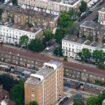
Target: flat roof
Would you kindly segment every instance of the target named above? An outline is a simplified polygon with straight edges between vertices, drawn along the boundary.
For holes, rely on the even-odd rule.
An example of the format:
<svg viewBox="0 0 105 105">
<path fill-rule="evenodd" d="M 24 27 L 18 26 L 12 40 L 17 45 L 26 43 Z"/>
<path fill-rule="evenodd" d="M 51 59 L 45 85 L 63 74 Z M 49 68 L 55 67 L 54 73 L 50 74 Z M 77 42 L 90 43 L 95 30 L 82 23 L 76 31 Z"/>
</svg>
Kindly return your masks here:
<svg viewBox="0 0 105 105">
<path fill-rule="evenodd" d="M 35 73 L 37 74 L 33 74 L 33 78 L 31 75 L 30 78 L 25 82 L 27 83 L 35 85 L 40 84 L 38 83 L 42 82 L 43 79 L 47 78 L 48 76 L 54 72 L 55 72 L 54 68 L 53 68 L 50 66 L 49 65 L 47 66 L 44 65 L 40 70 Z M 56 61 L 50 61 L 46 63 L 57 65 L 55 66 L 59 66 L 62 64 L 60 62 Z M 42 79 L 42 80 L 41 80 L 41 79 Z"/>
<path fill-rule="evenodd" d="M 105 26 L 102 25 L 93 21 L 84 21 L 80 26 L 80 27 L 84 27 L 96 30 L 101 32 L 105 32 Z"/>
</svg>

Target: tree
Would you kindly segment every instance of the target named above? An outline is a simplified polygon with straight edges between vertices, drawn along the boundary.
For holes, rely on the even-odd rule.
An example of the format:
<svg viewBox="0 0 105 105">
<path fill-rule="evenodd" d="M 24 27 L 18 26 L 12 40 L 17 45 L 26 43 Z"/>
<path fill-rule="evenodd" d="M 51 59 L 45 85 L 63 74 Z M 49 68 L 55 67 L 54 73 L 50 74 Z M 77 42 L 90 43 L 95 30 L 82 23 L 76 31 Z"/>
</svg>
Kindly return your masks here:
<svg viewBox="0 0 105 105">
<path fill-rule="evenodd" d="M 4 3 L 6 1 L 4 0 L 0 0 L 1 3 Z"/>
<path fill-rule="evenodd" d="M 63 38 L 64 38 L 65 34 L 65 33 L 64 29 L 57 29 L 55 34 L 55 38 L 58 43 L 60 43 Z"/>
<path fill-rule="evenodd" d="M 8 91 L 10 91 L 12 89 L 15 84 L 17 84 L 18 81 L 13 78 L 13 77 L 6 74 L 2 74 L 4 75 L 0 75 L 0 82 L 3 86 L 4 89 Z"/>
<path fill-rule="evenodd" d="M 43 34 L 44 36 L 46 41 L 48 41 L 54 37 L 53 33 L 51 31 L 47 30 L 45 30 Z"/>
<path fill-rule="evenodd" d="M 80 12 L 82 13 L 86 11 L 87 9 L 87 3 L 86 2 L 82 0 L 81 3 L 81 4 L 79 8 Z"/>
<path fill-rule="evenodd" d="M 100 70 L 101 69 L 105 70 L 105 64 L 100 62 L 97 66 Z"/>
<path fill-rule="evenodd" d="M 102 93 L 98 95 L 98 101 L 99 101 L 98 105 L 102 105 L 102 102 L 105 98 L 105 91 L 103 92 Z"/>
<path fill-rule="evenodd" d="M 103 51 L 101 50 L 94 50 L 92 56 L 96 63 L 100 63 L 101 62 L 103 58 L 102 59 L 103 53 Z"/>
<path fill-rule="evenodd" d="M 16 102 L 16 105 L 24 105 L 24 82 L 23 81 L 19 81 L 19 83 L 14 86 L 11 91 L 10 96 L 12 100 Z"/>
<path fill-rule="evenodd" d="M 19 43 L 22 47 L 22 45 L 27 46 L 27 45 L 29 41 L 29 37 L 26 35 L 24 35 L 20 37 Z"/>
<path fill-rule="evenodd" d="M 12 4 L 14 5 L 18 5 L 18 4 L 17 0 L 12 0 Z"/>
<path fill-rule="evenodd" d="M 29 45 L 29 49 L 36 52 L 41 52 L 44 48 L 44 46 L 41 40 L 39 39 L 34 39 L 30 41 Z"/>
<path fill-rule="evenodd" d="M 1 19 L 3 11 L 4 10 L 0 9 L 0 19 Z"/>
<path fill-rule="evenodd" d="M 87 105 L 99 105 L 99 100 L 97 96 L 91 96 L 93 97 L 89 97 L 87 100 Z"/>
<path fill-rule="evenodd" d="M 28 104 L 29 105 L 37 105 L 39 104 L 35 101 L 33 101 Z"/>
<path fill-rule="evenodd" d="M 54 55 L 58 56 L 62 56 L 63 55 L 62 52 L 62 48 L 63 47 L 59 46 L 55 48 L 53 54 L 54 52 Z"/>
<path fill-rule="evenodd" d="M 60 14 L 59 23 L 60 27 L 63 28 L 68 27 L 70 21 L 70 17 L 69 13 L 65 12 L 61 12 Z"/>
<path fill-rule="evenodd" d="M 90 61 L 91 53 L 89 50 L 90 49 L 84 48 L 83 48 L 81 52 L 82 55 L 81 56 L 84 61 Z"/>
<path fill-rule="evenodd" d="M 74 99 L 74 101 L 73 105 L 85 105 L 83 100 L 81 99 Z"/>
<path fill-rule="evenodd" d="M 69 27 L 68 26 L 67 32 L 72 35 L 78 35 L 79 33 L 79 23 L 77 22 L 72 22 Z"/>
<path fill-rule="evenodd" d="M 93 96 L 88 98 L 87 101 L 87 105 L 102 105 L 102 102 L 105 98 L 105 91 L 102 92 L 102 93 L 97 96 Z"/>
</svg>

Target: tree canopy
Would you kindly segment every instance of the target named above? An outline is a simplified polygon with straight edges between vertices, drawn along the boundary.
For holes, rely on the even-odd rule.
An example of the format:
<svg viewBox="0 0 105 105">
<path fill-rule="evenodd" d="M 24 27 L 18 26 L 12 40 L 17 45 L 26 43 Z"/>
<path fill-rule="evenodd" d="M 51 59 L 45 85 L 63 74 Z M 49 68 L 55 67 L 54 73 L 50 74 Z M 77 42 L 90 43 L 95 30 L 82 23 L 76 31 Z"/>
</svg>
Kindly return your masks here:
<svg viewBox="0 0 105 105">
<path fill-rule="evenodd" d="M 81 4 L 79 8 L 80 12 L 82 13 L 86 11 L 87 9 L 87 3 L 86 2 L 82 0 L 81 3 Z"/>
<path fill-rule="evenodd" d="M 14 85 L 18 83 L 18 81 L 13 78 L 13 77 L 6 74 L 2 74 L 4 75 L 0 75 L 0 82 L 3 86 L 4 89 L 8 91 L 12 91 L 10 90 L 12 89 Z"/>
<path fill-rule="evenodd" d="M 62 48 L 63 47 L 59 46 L 55 48 L 53 54 L 54 52 L 54 55 L 58 56 L 62 56 L 63 55 L 62 52 Z"/>
<path fill-rule="evenodd" d="M 91 56 L 91 51 L 90 53 L 89 49 L 85 48 L 83 48 L 81 52 L 78 54 L 81 54 L 81 59 L 84 61 L 89 61 Z"/>
<path fill-rule="evenodd" d="M 73 105 L 85 105 L 83 100 L 81 99 L 74 99 L 74 101 Z"/>
<path fill-rule="evenodd" d="M 45 30 L 43 34 L 44 36 L 46 41 L 48 41 L 54 37 L 53 33 L 51 31 L 47 30 Z"/>
<path fill-rule="evenodd" d="M 44 48 L 44 46 L 41 40 L 39 39 L 34 39 L 30 41 L 29 45 L 29 49 L 35 52 L 41 52 Z"/>
<path fill-rule="evenodd" d="M 28 104 L 29 105 L 37 105 L 39 104 L 35 101 L 33 101 Z"/>
<path fill-rule="evenodd" d="M 20 37 L 19 43 L 22 47 L 22 45 L 28 46 L 27 45 L 29 41 L 29 37 L 26 35 L 24 35 Z"/>
<path fill-rule="evenodd" d="M 18 1 L 16 0 L 12 0 L 13 5 L 18 5 Z"/>
<path fill-rule="evenodd" d="M 60 43 L 62 39 L 65 35 L 65 33 L 64 29 L 57 29 L 55 34 L 55 38 L 58 43 Z"/>
<path fill-rule="evenodd" d="M 14 86 L 11 91 L 10 95 L 12 100 L 16 102 L 16 105 L 24 105 L 24 82 L 23 81 L 19 81 L 19 83 Z"/>
</svg>

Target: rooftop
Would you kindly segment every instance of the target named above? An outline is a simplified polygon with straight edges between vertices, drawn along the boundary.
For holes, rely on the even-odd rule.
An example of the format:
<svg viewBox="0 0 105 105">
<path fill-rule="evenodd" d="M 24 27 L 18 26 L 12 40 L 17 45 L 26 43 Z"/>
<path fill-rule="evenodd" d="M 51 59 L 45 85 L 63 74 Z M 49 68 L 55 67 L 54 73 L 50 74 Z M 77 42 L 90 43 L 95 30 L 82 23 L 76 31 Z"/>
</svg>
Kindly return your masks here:
<svg viewBox="0 0 105 105">
<path fill-rule="evenodd" d="M 98 11 L 100 12 L 104 12 L 105 14 L 105 8 L 103 8 Z"/>
<path fill-rule="evenodd" d="M 88 46 L 98 47 L 98 43 L 94 41 L 87 40 L 83 40 L 83 39 L 76 36 L 77 35 L 72 36 L 68 35 L 65 37 L 64 37 L 63 41 L 64 40 L 77 43 L 79 44 L 90 45 Z"/>
<path fill-rule="evenodd" d="M 50 1 L 58 2 L 66 4 L 73 5 L 79 1 L 81 0 L 52 0 Z"/>
<path fill-rule="evenodd" d="M 21 30 L 34 33 L 41 29 L 42 28 L 32 27 L 27 26 L 29 25 L 25 26 L 17 25 L 11 23 L 5 22 L 7 23 L 0 22 L 0 25 L 1 27 L 4 26 L 12 28 Z"/>
<path fill-rule="evenodd" d="M 63 3 L 73 5 L 79 1 L 81 0 L 63 0 Z"/>
<path fill-rule="evenodd" d="M 94 29 L 99 25 L 93 21 L 85 21 L 79 26 L 82 27 L 93 28 Z"/>
<path fill-rule="evenodd" d="M 81 39 L 75 35 L 74 36 L 72 35 L 68 35 L 64 37 L 64 41 L 65 40 L 74 42 L 81 43 L 81 44 L 85 41 Z"/>
<path fill-rule="evenodd" d="M 45 13 L 47 12 L 38 11 L 31 9 L 24 9 L 18 6 L 8 5 L 7 5 L 3 4 L 5 5 L 0 5 L 0 9 L 2 9 L 10 12 L 10 11 L 18 13 L 23 14 L 30 16 L 34 16 L 41 17 L 45 19 L 50 18 L 48 19 L 52 20 L 56 17 L 58 17 L 56 15 Z"/>
<path fill-rule="evenodd" d="M 47 78 L 50 74 L 54 72 L 55 70 L 53 69 L 56 69 L 52 67 L 56 66 L 56 67 L 61 65 L 61 63 L 57 61 L 50 61 L 46 63 L 44 63 L 44 65 L 39 71 L 38 70 L 36 74 L 31 74 L 30 78 L 25 82 L 27 83 L 34 84 L 35 85 L 40 83 L 40 81 L 41 83 L 43 79 Z"/>
<path fill-rule="evenodd" d="M 84 21 L 80 26 L 80 27 L 84 27 L 96 30 L 101 32 L 105 32 L 105 26 L 99 24 L 93 21 Z"/>
<path fill-rule="evenodd" d="M 0 46 L 0 52 L 9 54 L 10 51 L 12 53 L 10 54 L 18 55 L 24 57 L 29 58 L 40 61 L 41 62 L 49 62 L 51 60 L 57 60 L 59 59 L 54 59 L 44 55 L 42 55 L 38 53 L 34 53 L 29 51 L 16 49 L 14 48 L 6 47 L 4 46 Z M 83 71 L 83 70 L 87 70 L 85 71 L 99 75 L 101 75 L 105 76 L 105 70 L 102 70 L 95 67 L 90 67 L 83 64 L 79 64 L 71 62 L 63 61 L 64 67 L 67 68 L 72 68 Z"/>
</svg>

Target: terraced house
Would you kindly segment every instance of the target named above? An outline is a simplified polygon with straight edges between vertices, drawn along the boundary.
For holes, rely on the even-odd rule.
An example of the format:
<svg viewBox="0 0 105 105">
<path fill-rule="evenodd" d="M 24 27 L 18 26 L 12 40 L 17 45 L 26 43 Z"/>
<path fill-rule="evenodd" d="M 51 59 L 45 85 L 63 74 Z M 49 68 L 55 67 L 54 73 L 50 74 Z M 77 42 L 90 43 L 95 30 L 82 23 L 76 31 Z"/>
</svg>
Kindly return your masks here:
<svg viewBox="0 0 105 105">
<path fill-rule="evenodd" d="M 12 65 L 18 66 L 17 65 L 33 69 L 33 70 L 37 70 L 42 67 L 44 62 L 49 62 L 51 60 L 57 60 L 59 59 L 55 59 L 47 57 L 47 56 L 36 53 L 30 52 L 30 51 L 15 49 L 2 46 L 0 46 L 0 61 L 3 62 L 10 63 Z M 103 81 L 104 83 L 105 79 L 105 71 L 103 70 L 98 69 L 94 67 L 90 67 L 83 64 L 78 64 L 70 62 L 62 61 L 60 62 L 63 62 L 64 66 L 64 77 L 76 80 L 79 80 L 84 81 L 88 83 L 95 83 L 96 80 Z"/>
<path fill-rule="evenodd" d="M 4 10 L 3 11 L 2 16 L 2 22 L 11 22 L 18 25 L 25 25 L 30 24 L 34 26 L 39 28 L 39 27 L 44 29 L 48 29 L 52 31 L 56 28 L 58 19 L 58 17 L 59 16 L 50 14 L 43 12 L 45 11 L 37 11 L 29 9 L 24 9 L 20 7 L 8 5 L 4 5 L 0 7 L 0 9 Z"/>
</svg>

